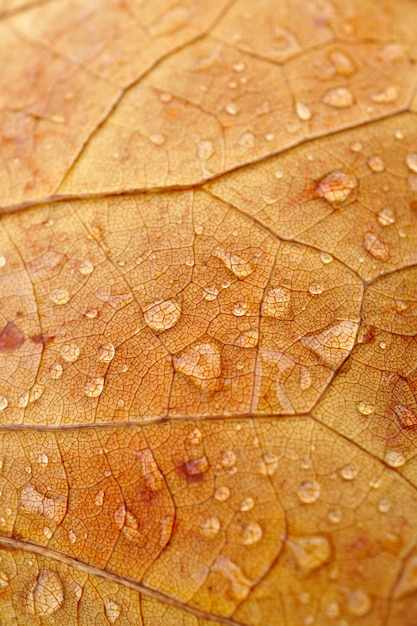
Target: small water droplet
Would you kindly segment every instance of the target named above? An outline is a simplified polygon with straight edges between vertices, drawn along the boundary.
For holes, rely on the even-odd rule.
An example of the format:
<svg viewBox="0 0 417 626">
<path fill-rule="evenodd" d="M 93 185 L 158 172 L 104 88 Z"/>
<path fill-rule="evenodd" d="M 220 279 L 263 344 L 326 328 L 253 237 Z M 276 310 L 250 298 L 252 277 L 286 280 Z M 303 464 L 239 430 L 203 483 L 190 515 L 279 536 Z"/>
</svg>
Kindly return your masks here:
<svg viewBox="0 0 417 626">
<path fill-rule="evenodd" d="M 397 100 L 399 91 L 397 86 L 391 85 L 370 95 L 371 96 L 371 100 L 376 103 L 381 104 L 387 104 L 395 102 Z"/>
<path fill-rule="evenodd" d="M 291 302 L 290 304 L 291 296 L 290 291 L 284 288 L 279 287 L 267 290 L 262 306 L 262 316 L 279 319 L 288 319 L 291 315 Z"/>
<path fill-rule="evenodd" d="M 204 298 L 208 301 L 213 301 L 217 299 L 219 292 L 219 290 L 214 286 L 209 286 L 205 288 L 204 289 Z"/>
<path fill-rule="evenodd" d="M 339 507 L 335 507 L 331 509 L 330 509 L 328 513 L 328 520 L 333 524 L 337 524 L 341 522 L 342 518 L 342 512 L 340 508 Z"/>
<path fill-rule="evenodd" d="M 206 537 L 213 537 L 217 535 L 221 527 L 220 520 L 216 517 L 210 517 L 202 523 L 201 528 L 202 534 Z"/>
<path fill-rule="evenodd" d="M 404 138 L 404 134 L 402 130 L 401 129 L 397 129 L 394 133 L 394 137 L 399 140 L 402 140 Z"/>
<path fill-rule="evenodd" d="M 104 598 L 104 605 L 106 616 L 111 624 L 115 624 L 118 619 L 120 615 L 120 606 L 116 602 L 109 598 Z"/>
<path fill-rule="evenodd" d="M 43 529 L 43 533 L 47 539 L 49 539 L 51 538 L 53 533 L 49 527 L 44 527 Z"/>
<path fill-rule="evenodd" d="M 70 529 L 67 534 L 69 539 L 70 543 L 74 544 L 75 543 L 77 538 L 76 535 L 72 529 Z"/>
<path fill-rule="evenodd" d="M 279 465 L 279 458 L 271 453 L 266 453 L 261 460 L 260 467 L 261 474 L 266 476 L 270 476 L 274 475 Z"/>
<path fill-rule="evenodd" d="M 255 268 L 250 262 L 244 260 L 244 259 L 237 255 L 225 250 L 221 247 L 217 247 L 212 251 L 212 255 L 220 259 L 228 269 L 230 269 L 239 279 L 243 279 L 247 277 L 253 273 Z"/>
<path fill-rule="evenodd" d="M 369 158 L 367 163 L 369 168 L 374 172 L 377 173 L 381 172 L 385 170 L 385 164 L 383 160 L 379 157 L 378 156 L 374 156 Z"/>
<path fill-rule="evenodd" d="M 382 340 L 379 344 L 379 347 L 383 350 L 385 350 L 387 347 L 387 343 L 383 341 Z"/>
<path fill-rule="evenodd" d="M 317 283 L 314 283 L 310 284 L 308 289 L 311 294 L 314 295 L 318 295 L 322 293 L 323 291 L 323 287 Z"/>
<path fill-rule="evenodd" d="M 321 252 L 320 257 L 321 260 L 323 264 L 328 264 L 332 262 L 333 260 L 333 256 L 325 252 Z"/>
<path fill-rule="evenodd" d="M 297 102 L 295 106 L 296 106 L 296 113 L 300 120 L 305 121 L 311 120 L 312 114 L 310 109 L 307 105 L 300 102 Z"/>
<path fill-rule="evenodd" d="M 228 487 L 224 486 L 219 486 L 221 487 L 216 488 L 214 495 L 215 499 L 222 502 L 227 500 L 230 496 L 230 490 Z"/>
<path fill-rule="evenodd" d="M 335 69 L 338 74 L 345 76 L 350 76 L 355 70 L 355 66 L 352 60 L 347 54 L 340 50 L 334 50 L 329 53 L 329 58 Z"/>
<path fill-rule="evenodd" d="M 61 349 L 61 354 L 62 358 L 68 362 L 73 362 L 77 361 L 78 357 L 79 357 L 80 351 L 79 347 L 75 344 L 73 343 L 69 343 L 71 344 L 64 344 Z"/>
<path fill-rule="evenodd" d="M 371 415 L 375 410 L 375 406 L 372 404 L 362 401 L 356 405 L 356 406 L 359 412 L 363 415 Z"/>
<path fill-rule="evenodd" d="M 189 476 L 195 476 L 200 475 L 204 473 L 208 470 L 209 466 L 207 457 L 204 454 L 202 457 L 194 459 L 188 460 L 185 465 L 186 467 L 186 471 Z"/>
<path fill-rule="evenodd" d="M 367 232 L 364 236 L 362 244 L 363 248 L 372 256 L 376 259 L 380 261 L 387 261 L 390 257 L 388 245 L 379 239 L 377 235 L 371 232 Z"/>
<path fill-rule="evenodd" d="M 340 473 L 343 479 L 348 481 L 352 480 L 357 477 L 358 472 L 357 468 L 352 464 L 346 464 L 340 471 Z"/>
<path fill-rule="evenodd" d="M 303 481 L 299 486 L 297 490 L 297 494 L 301 502 L 306 503 L 313 503 L 318 500 L 321 490 L 320 484 L 316 481 L 312 480 L 313 481 Z"/>
<path fill-rule="evenodd" d="M 100 345 L 98 359 L 103 362 L 110 362 L 114 358 L 115 352 L 115 348 L 113 344 L 109 343 L 101 346 Z"/>
<path fill-rule="evenodd" d="M 397 468 L 403 466 L 406 462 L 406 460 L 403 454 L 399 452 L 392 450 L 393 451 L 388 451 L 385 455 L 384 459 L 387 464 L 392 467 Z"/>
<path fill-rule="evenodd" d="M 240 509 L 243 513 L 244 512 L 248 511 L 254 508 L 255 504 L 254 499 L 249 496 L 243 499 L 240 505 Z"/>
<path fill-rule="evenodd" d="M 409 307 L 409 303 L 402 300 L 395 300 L 395 305 L 396 311 L 400 313 L 408 309 Z"/>
<path fill-rule="evenodd" d="M 48 458 L 47 454 L 43 453 L 38 457 L 38 463 L 44 466 L 47 466 L 49 462 L 49 458 Z"/>
<path fill-rule="evenodd" d="M 0 255 L 0 268 L 1 268 L 5 266 L 7 261 L 6 262 L 6 258 L 2 255 Z"/>
<path fill-rule="evenodd" d="M 340 605 L 336 602 L 332 602 L 328 604 L 327 604 L 325 608 L 325 612 L 326 616 L 330 619 L 335 619 L 339 617 L 341 613 Z"/>
<path fill-rule="evenodd" d="M 86 396 L 94 398 L 98 397 L 102 393 L 104 386 L 104 377 L 96 377 L 88 380 L 85 385 L 84 390 Z"/>
<path fill-rule="evenodd" d="M 154 144 L 157 146 L 162 146 L 165 142 L 165 137 L 161 134 L 152 134 L 150 135 L 149 136 L 149 140 Z"/>
<path fill-rule="evenodd" d="M 280 179 L 282 179 L 284 175 L 284 172 L 281 170 L 276 170 L 274 173 L 275 178 Z"/>
<path fill-rule="evenodd" d="M 320 197 L 324 197 L 327 201 L 336 206 L 341 204 L 347 200 L 351 194 L 357 187 L 358 183 L 356 178 L 353 174 L 348 172 L 335 170 L 322 178 L 317 185 L 317 192 Z"/>
<path fill-rule="evenodd" d="M 96 318 L 98 314 L 98 310 L 96 309 L 89 309 L 84 313 L 85 317 L 92 319 Z"/>
<path fill-rule="evenodd" d="M 413 172 L 417 173 L 417 153 L 409 153 L 406 157 L 406 163 L 409 169 Z"/>
<path fill-rule="evenodd" d="M 24 408 L 28 405 L 29 401 L 29 393 L 26 392 L 19 397 L 16 404 L 19 408 Z"/>
<path fill-rule="evenodd" d="M 247 304 L 244 302 L 238 302 L 234 304 L 233 309 L 233 313 L 234 315 L 239 317 L 244 316 L 247 310 Z"/>
<path fill-rule="evenodd" d="M 59 305 L 63 305 L 69 302 L 70 298 L 70 296 L 68 290 L 64 289 L 54 289 L 50 294 L 50 298 L 53 303 Z"/>
<path fill-rule="evenodd" d="M 350 145 L 350 149 L 351 151 L 356 153 L 360 152 L 363 148 L 363 144 L 357 140 Z"/>
<path fill-rule="evenodd" d="M 237 105 L 233 102 L 229 102 L 225 107 L 226 112 L 230 115 L 233 116 L 237 115 L 239 113 L 239 109 Z"/>
<path fill-rule="evenodd" d="M 233 70 L 236 72 L 240 73 L 246 70 L 246 64 L 243 62 L 235 62 L 237 63 L 233 64 Z"/>
<path fill-rule="evenodd" d="M 174 302 L 171 300 L 165 300 L 167 301 L 158 302 L 149 307 L 144 314 L 145 321 L 152 330 L 159 332 L 167 330 L 173 327 L 178 321 L 181 315 L 181 309 L 179 304 Z"/>
<path fill-rule="evenodd" d="M 300 537 L 288 541 L 288 546 L 292 551 L 300 569 L 305 575 L 317 569 L 329 561 L 331 556 L 331 551 L 329 542 L 325 537 L 319 536 L 308 536 L 306 537 Z"/>
<path fill-rule="evenodd" d="M 228 469 L 234 466 L 236 462 L 236 457 L 235 453 L 231 450 L 229 450 L 224 452 L 221 458 L 221 464 L 223 467 Z"/>
<path fill-rule="evenodd" d="M 394 223 L 395 221 L 395 216 L 393 210 L 387 207 L 379 211 L 378 215 L 378 219 L 379 223 L 383 226 L 388 226 Z"/>
<path fill-rule="evenodd" d="M 6 397 L 2 395 L 0 395 L 0 411 L 2 411 L 7 408 L 8 404 L 8 401 Z"/>
<path fill-rule="evenodd" d="M 371 600 L 368 594 L 362 590 L 356 590 L 348 594 L 348 610 L 352 615 L 360 617 L 365 615 L 369 613 L 371 609 L 372 605 Z"/>
<path fill-rule="evenodd" d="M 88 260 L 83 260 L 79 265 L 78 269 L 80 273 L 84 275 L 88 275 L 92 273 L 94 269 L 94 265 Z"/>
<path fill-rule="evenodd" d="M 201 443 L 202 439 L 202 435 L 201 431 L 197 428 L 195 428 L 187 435 L 187 439 L 189 440 L 191 444 L 196 445 L 202 444 Z"/>
<path fill-rule="evenodd" d="M 268 141 L 273 141 L 275 137 L 275 134 L 273 133 L 266 133 L 264 136 L 265 140 Z"/>
<path fill-rule="evenodd" d="M 347 108 L 353 105 L 354 101 L 354 97 L 350 90 L 344 87 L 340 87 L 338 88 L 330 89 L 326 93 L 322 99 L 323 103 L 334 108 L 339 109 Z"/>
<path fill-rule="evenodd" d="M 52 379 L 57 379 L 61 378 L 63 371 L 63 367 L 60 363 L 56 363 L 51 366 L 49 370 L 49 374 Z"/>
<path fill-rule="evenodd" d="M 379 512 L 383 514 L 387 513 L 391 510 L 392 506 L 391 502 L 387 500 L 383 499 L 379 501 L 377 507 Z"/>
<path fill-rule="evenodd" d="M 255 136 L 250 132 L 245 132 L 240 136 L 238 140 L 238 144 L 243 148 L 246 149 L 250 149 L 255 147 Z"/>
<path fill-rule="evenodd" d="M 252 545 L 259 542 L 263 536 L 263 532 L 261 526 L 255 522 L 251 522 L 241 530 L 241 541 L 243 545 Z"/>
</svg>

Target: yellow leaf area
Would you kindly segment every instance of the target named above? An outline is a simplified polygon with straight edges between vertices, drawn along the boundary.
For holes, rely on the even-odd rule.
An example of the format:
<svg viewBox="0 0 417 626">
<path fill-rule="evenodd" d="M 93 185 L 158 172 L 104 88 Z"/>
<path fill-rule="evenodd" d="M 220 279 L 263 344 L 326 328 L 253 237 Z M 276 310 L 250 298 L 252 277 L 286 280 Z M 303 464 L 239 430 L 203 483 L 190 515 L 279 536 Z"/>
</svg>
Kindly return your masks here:
<svg viewBox="0 0 417 626">
<path fill-rule="evenodd" d="M 282 626 L 414 626 L 417 622 L 417 8 L 415 0 L 179 0 L 44 0 L 1 0 L 0 5 L 0 427 L 0 623 L 5 625 Z"/>
</svg>

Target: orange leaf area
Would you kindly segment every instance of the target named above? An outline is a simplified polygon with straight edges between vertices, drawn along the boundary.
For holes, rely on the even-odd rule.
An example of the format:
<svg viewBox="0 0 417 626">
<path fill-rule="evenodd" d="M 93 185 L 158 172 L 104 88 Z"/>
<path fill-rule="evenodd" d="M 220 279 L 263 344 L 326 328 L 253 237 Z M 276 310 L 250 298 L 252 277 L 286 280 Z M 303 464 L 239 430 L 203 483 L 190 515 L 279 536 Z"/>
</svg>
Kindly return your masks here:
<svg viewBox="0 0 417 626">
<path fill-rule="evenodd" d="M 0 347 L 0 623 L 8 625 L 279 626 L 416 626 L 417 612 L 417 6 L 414 0 L 197 0 L 0 0 Z"/>
</svg>

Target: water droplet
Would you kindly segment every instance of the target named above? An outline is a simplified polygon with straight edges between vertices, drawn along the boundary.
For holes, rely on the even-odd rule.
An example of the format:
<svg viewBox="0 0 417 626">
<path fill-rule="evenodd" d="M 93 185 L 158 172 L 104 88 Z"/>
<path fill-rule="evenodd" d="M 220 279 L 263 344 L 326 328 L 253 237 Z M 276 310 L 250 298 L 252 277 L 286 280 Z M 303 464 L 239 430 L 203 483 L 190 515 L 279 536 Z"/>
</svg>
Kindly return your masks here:
<svg viewBox="0 0 417 626">
<path fill-rule="evenodd" d="M 345 320 L 335 324 L 314 335 L 306 335 L 301 340 L 302 345 L 319 356 L 323 364 L 332 369 L 336 369 L 342 361 L 351 351 L 355 343 L 356 334 L 358 326 L 358 322 L 349 321 Z"/>
<path fill-rule="evenodd" d="M 98 397 L 102 393 L 104 386 L 104 377 L 95 377 L 88 380 L 85 385 L 84 390 L 86 396 L 94 398 Z"/>
<path fill-rule="evenodd" d="M 392 467 L 397 468 L 403 466 L 406 462 L 406 460 L 403 454 L 399 452 L 392 450 L 393 451 L 388 451 L 385 455 L 384 459 L 387 464 Z"/>
<path fill-rule="evenodd" d="M 152 134 L 150 135 L 149 136 L 149 140 L 154 144 L 157 146 L 162 146 L 165 142 L 165 137 L 161 134 Z"/>
<path fill-rule="evenodd" d="M 309 536 L 307 537 L 300 537 L 288 541 L 288 545 L 295 557 L 298 565 L 303 574 L 307 574 L 317 569 L 329 561 L 331 556 L 331 551 L 329 542 L 325 537 L 319 536 Z"/>
<path fill-rule="evenodd" d="M 236 72 L 240 73 L 246 70 L 246 64 L 243 62 L 238 62 L 233 65 L 233 70 Z"/>
<path fill-rule="evenodd" d="M 200 475 L 204 473 L 208 470 L 209 466 L 208 460 L 206 456 L 202 456 L 202 457 L 186 461 L 186 471 L 189 476 L 195 476 Z"/>
<path fill-rule="evenodd" d="M 49 527 L 44 527 L 43 529 L 43 533 L 46 538 L 49 539 L 51 538 L 53 533 Z"/>
<path fill-rule="evenodd" d="M 378 222 L 383 226 L 387 226 L 393 224 L 395 221 L 395 216 L 393 210 L 389 208 L 385 208 L 378 212 Z"/>
<path fill-rule="evenodd" d="M 74 544 L 75 543 L 77 538 L 76 535 L 72 529 L 70 529 L 67 534 L 69 539 L 70 543 Z"/>
<path fill-rule="evenodd" d="M 234 466 L 236 462 L 236 457 L 235 453 L 231 450 L 229 450 L 224 452 L 221 458 L 221 464 L 223 467 L 228 469 Z"/>
<path fill-rule="evenodd" d="M 50 294 L 50 298 L 53 303 L 59 305 L 63 305 L 69 302 L 70 298 L 70 296 L 68 290 L 64 289 L 54 289 Z"/>
<path fill-rule="evenodd" d="M 323 264 L 328 264 L 332 262 L 333 260 L 333 256 L 325 252 L 321 252 L 320 254 L 320 258 Z"/>
<path fill-rule="evenodd" d="M 85 317 L 92 319 L 96 318 L 98 314 L 98 310 L 96 309 L 89 309 L 84 313 Z"/>
<path fill-rule="evenodd" d="M 262 529 L 259 524 L 255 522 L 251 522 L 241 530 L 241 541 L 243 545 L 252 545 L 259 542 L 261 540 L 263 533 Z"/>
<path fill-rule="evenodd" d="M 323 103 L 334 108 L 341 109 L 350 107 L 354 103 L 354 99 L 353 95 L 349 89 L 343 87 L 337 88 L 328 90 L 322 99 Z"/>
<path fill-rule="evenodd" d="M 207 379 L 218 378 L 221 373 L 221 359 L 220 348 L 217 344 L 210 342 L 205 342 L 192 345 L 186 352 L 174 356 L 174 367 L 176 371 L 198 379 Z"/>
<path fill-rule="evenodd" d="M 234 345 L 245 348 L 253 348 L 257 346 L 259 341 L 259 334 L 258 330 L 250 330 L 243 333 L 234 341 Z"/>
<path fill-rule="evenodd" d="M 254 500 L 250 497 L 249 496 L 243 499 L 240 505 L 240 509 L 243 513 L 244 512 L 248 511 L 254 508 L 255 504 Z"/>
<path fill-rule="evenodd" d="M 0 268 L 1 268 L 5 266 L 7 261 L 6 262 L 6 258 L 2 255 L 0 255 Z"/>
<path fill-rule="evenodd" d="M 43 453 L 38 457 L 38 463 L 44 466 L 47 466 L 49 462 L 49 458 L 48 458 L 47 454 Z"/>
<path fill-rule="evenodd" d="M 402 300 L 395 300 L 395 305 L 396 311 L 400 313 L 408 309 L 409 307 L 409 303 Z"/>
<path fill-rule="evenodd" d="M 88 260 L 83 260 L 79 265 L 78 269 L 81 274 L 86 275 L 90 274 L 92 273 L 94 269 L 94 265 Z"/>
<path fill-rule="evenodd" d="M 238 140 L 238 144 L 243 148 L 247 149 L 254 148 L 255 146 L 255 136 L 250 132 L 245 132 L 240 136 Z"/>
<path fill-rule="evenodd" d="M 306 605 L 307 605 L 310 603 L 311 599 L 311 594 L 307 591 L 302 591 L 299 595 L 298 597 L 301 604 Z"/>
<path fill-rule="evenodd" d="M 178 321 L 181 315 L 181 309 L 178 303 L 176 303 L 171 300 L 167 300 L 165 301 L 157 302 L 146 310 L 144 314 L 145 321 L 152 330 L 159 332 L 167 330 L 175 325 Z"/>
<path fill-rule="evenodd" d="M 409 153 L 406 158 L 406 163 L 409 169 L 413 172 L 417 173 L 417 153 Z"/>
<path fill-rule="evenodd" d="M 197 428 L 195 428 L 187 435 L 187 439 L 189 440 L 191 444 L 196 445 L 202 444 L 201 443 L 202 439 L 202 435 L 201 431 Z"/>
<path fill-rule="evenodd" d="M 238 302 L 234 304 L 233 309 L 233 314 L 236 316 L 241 317 L 239 316 L 244 316 L 247 310 L 247 304 L 244 302 Z"/>
<path fill-rule="evenodd" d="M 26 392 L 19 397 L 16 404 L 19 408 L 24 408 L 28 405 L 29 401 L 29 393 Z"/>
<path fill-rule="evenodd" d="M 336 206 L 341 204 L 347 200 L 351 194 L 356 188 L 358 183 L 356 177 L 352 174 L 348 172 L 335 170 L 322 178 L 319 182 L 316 189 L 319 196 L 324 197 L 327 201 Z"/>
<path fill-rule="evenodd" d="M 284 172 L 281 170 L 276 170 L 274 173 L 275 178 L 280 179 L 282 179 L 284 175 Z"/>
<path fill-rule="evenodd" d="M 385 170 L 385 164 L 383 160 L 379 157 L 378 156 L 374 156 L 369 158 L 367 163 L 369 168 L 374 172 L 377 173 L 381 172 Z"/>
<path fill-rule="evenodd" d="M 340 471 L 340 473 L 343 479 L 348 481 L 352 480 L 357 476 L 358 472 L 357 468 L 352 464 L 346 464 Z"/>
<path fill-rule="evenodd" d="M 208 301 L 213 301 L 218 297 L 219 291 L 215 286 L 209 286 L 204 289 L 204 298 Z"/>
<path fill-rule="evenodd" d="M 54 570 L 43 569 L 39 574 L 31 590 L 27 592 L 26 601 L 27 607 L 30 613 L 37 616 L 46 616 L 51 615 L 61 607 L 64 601 L 64 590 L 62 582 L 59 576 Z"/>
<path fill-rule="evenodd" d="M 203 139 L 198 142 L 198 148 L 197 148 L 199 160 L 205 161 L 209 159 L 214 153 L 214 147 L 212 141 L 211 141 L 207 139 Z"/>
<path fill-rule="evenodd" d="M 371 232 L 366 232 L 362 244 L 363 248 L 372 256 L 376 259 L 380 261 L 387 261 L 390 257 L 388 245 L 379 239 L 377 235 Z"/>
<path fill-rule="evenodd" d="M 312 480 L 313 481 L 303 481 L 299 486 L 297 490 L 297 494 L 301 502 L 306 503 L 313 503 L 318 500 L 321 490 L 320 484 L 316 481 Z"/>
<path fill-rule="evenodd" d="M 242 601 L 247 597 L 250 592 L 252 584 L 243 574 L 241 568 L 234 563 L 229 558 L 219 555 L 211 567 L 212 571 L 221 573 L 229 582 L 230 586 L 229 593 L 232 598 L 238 601 Z"/>
<path fill-rule="evenodd" d="M 339 50 L 334 50 L 329 54 L 329 58 L 335 68 L 337 73 L 344 76 L 348 76 L 352 74 L 355 70 L 355 66 L 353 62 L 349 56 L 343 52 Z"/>
<path fill-rule="evenodd" d="M 270 476 L 274 475 L 279 465 L 279 458 L 271 453 L 266 453 L 262 458 L 260 464 L 260 470 L 261 474 L 266 476 Z"/>
<path fill-rule="evenodd" d="M 340 508 L 339 507 L 335 507 L 331 509 L 330 509 L 328 513 L 328 520 L 333 524 L 337 524 L 341 522 L 342 518 L 342 512 Z"/>
<path fill-rule="evenodd" d="M 120 606 L 113 600 L 108 598 L 104 598 L 104 604 L 105 612 L 106 616 L 111 624 L 115 624 L 119 617 L 120 613 Z"/>
<path fill-rule="evenodd" d="M 408 428 L 413 427 L 417 425 L 417 416 L 416 412 L 408 407 L 401 405 L 395 405 L 394 410 L 396 417 L 400 420 L 400 425 L 404 428 Z"/>
<path fill-rule="evenodd" d="M 115 352 L 115 348 L 113 344 L 109 343 L 101 346 L 100 345 L 99 351 L 99 355 L 98 357 L 100 361 L 105 362 L 110 362 L 114 358 Z"/>
<path fill-rule="evenodd" d="M 307 121 L 311 119 L 312 115 L 310 108 L 307 105 L 300 102 L 297 102 L 295 106 L 296 106 L 296 112 L 299 119 L 303 121 Z"/>
<path fill-rule="evenodd" d="M 351 151 L 356 153 L 360 152 L 363 148 L 363 144 L 357 140 L 350 145 L 350 149 Z"/>
<path fill-rule="evenodd" d="M 313 283 L 309 285 L 309 292 L 313 295 L 318 295 L 322 293 L 323 291 L 323 287 L 317 283 Z"/>
<path fill-rule="evenodd" d="M 95 504 L 100 507 L 102 506 L 104 501 L 105 493 L 103 490 L 99 490 L 95 496 Z"/>
<path fill-rule="evenodd" d="M 384 514 L 390 511 L 392 507 L 392 505 L 390 501 L 383 499 L 379 501 L 377 507 L 379 512 L 383 514 Z"/>
<path fill-rule="evenodd" d="M 291 315 L 291 302 L 290 304 L 291 296 L 290 291 L 284 288 L 279 287 L 268 290 L 262 304 L 262 315 L 265 317 L 280 319 L 288 319 Z"/>
<path fill-rule="evenodd" d="M 371 600 L 368 594 L 361 590 L 356 590 L 348 594 L 348 610 L 351 614 L 359 617 L 368 614 L 372 607 Z"/>
<path fill-rule="evenodd" d="M 392 103 L 396 101 L 398 97 L 398 87 L 391 85 L 381 90 L 371 94 L 371 100 L 376 103 L 381 104 L 387 104 Z"/>
<path fill-rule="evenodd" d="M 77 361 L 78 358 L 80 353 L 80 350 L 76 344 L 72 343 L 70 344 L 64 344 L 61 349 L 61 354 L 62 358 L 68 362 L 73 362 Z"/>
<path fill-rule="evenodd" d="M 2 395 L 0 395 L 0 411 L 2 411 L 7 408 L 8 404 L 8 401 L 6 397 Z"/>
<path fill-rule="evenodd" d="M 225 107 L 226 112 L 230 115 L 233 116 L 237 115 L 239 113 L 239 109 L 237 105 L 233 102 L 229 102 Z"/>
<path fill-rule="evenodd" d="M 356 405 L 359 412 L 363 415 L 371 415 L 375 410 L 375 406 L 372 404 L 361 401 Z"/>
<path fill-rule="evenodd" d="M 220 520 L 216 517 L 211 517 L 205 520 L 201 526 L 201 530 L 203 535 L 207 537 L 213 537 L 217 535 L 220 529 L 221 525 Z"/>
<path fill-rule="evenodd" d="M 339 617 L 341 613 L 340 605 L 336 602 L 332 602 L 328 604 L 327 604 L 325 608 L 325 612 L 326 616 L 330 619 L 335 619 Z"/>
<path fill-rule="evenodd" d="M 57 379 L 61 378 L 63 371 L 63 367 L 60 363 L 56 363 L 51 366 L 49 370 L 49 374 L 52 379 Z"/>
<path fill-rule="evenodd" d="M 253 273 L 255 268 L 250 262 L 246 261 L 239 256 L 225 250 L 221 247 L 217 247 L 212 251 L 212 255 L 220 259 L 228 269 L 230 269 L 239 279 L 243 279 L 247 277 Z"/>
<path fill-rule="evenodd" d="M 228 487 L 224 486 L 219 486 L 221 487 L 216 488 L 214 495 L 215 499 L 222 502 L 227 500 L 230 496 L 230 490 Z"/>
</svg>

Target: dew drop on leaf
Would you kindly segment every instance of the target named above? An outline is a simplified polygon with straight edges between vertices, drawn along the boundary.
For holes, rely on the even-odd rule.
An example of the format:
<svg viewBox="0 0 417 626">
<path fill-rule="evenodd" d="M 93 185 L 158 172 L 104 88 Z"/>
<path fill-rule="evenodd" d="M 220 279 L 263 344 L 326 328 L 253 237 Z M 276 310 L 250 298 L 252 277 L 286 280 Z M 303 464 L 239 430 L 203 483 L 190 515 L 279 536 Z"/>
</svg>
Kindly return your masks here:
<svg viewBox="0 0 417 626">
<path fill-rule="evenodd" d="M 352 106 L 354 102 L 354 98 L 352 92 L 348 88 L 342 87 L 331 89 L 326 92 L 322 99 L 322 102 L 327 105 L 336 109 L 343 109 Z"/>
<path fill-rule="evenodd" d="M 172 328 L 178 321 L 181 315 L 181 309 L 178 303 L 171 300 L 168 300 L 160 302 L 154 304 L 145 311 L 144 315 L 145 321 L 151 329 L 157 332 L 161 332 Z"/>
<path fill-rule="evenodd" d="M 336 170 L 323 177 L 318 183 L 316 189 L 318 196 L 326 199 L 327 201 L 336 206 L 340 205 L 345 202 L 357 187 L 358 183 L 356 178 L 351 172 L 340 171 Z"/>
<path fill-rule="evenodd" d="M 417 153 L 408 153 L 406 157 L 406 163 L 408 167 L 412 172 L 417 173 Z"/>
<path fill-rule="evenodd" d="M 104 377 L 96 377 L 94 378 L 90 378 L 86 383 L 84 389 L 86 396 L 94 398 L 100 396 L 103 390 L 104 386 Z"/>
<path fill-rule="evenodd" d="M 303 481 L 297 489 L 297 494 L 300 501 L 304 503 L 313 503 L 318 500 L 320 496 L 321 490 L 320 484 L 314 480 L 309 481 Z"/>
<path fill-rule="evenodd" d="M 115 352 L 115 348 L 113 344 L 109 343 L 107 344 L 103 344 L 99 349 L 99 355 L 98 357 L 100 361 L 105 362 L 110 362 L 114 358 Z"/>
<path fill-rule="evenodd" d="M 61 349 L 61 355 L 63 359 L 69 362 L 76 362 L 80 354 L 80 350 L 78 346 L 73 343 L 69 343 L 71 344 L 64 344 Z"/>
</svg>

